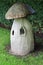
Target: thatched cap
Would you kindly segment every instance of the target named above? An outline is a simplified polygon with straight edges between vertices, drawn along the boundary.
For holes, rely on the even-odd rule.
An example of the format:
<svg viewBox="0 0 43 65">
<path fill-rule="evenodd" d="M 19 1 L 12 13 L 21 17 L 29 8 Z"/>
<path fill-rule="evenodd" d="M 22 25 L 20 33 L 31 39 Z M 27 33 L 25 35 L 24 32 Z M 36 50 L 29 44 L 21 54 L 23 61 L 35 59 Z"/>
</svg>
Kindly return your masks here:
<svg viewBox="0 0 43 65">
<path fill-rule="evenodd" d="M 28 15 L 29 14 L 33 14 L 35 11 L 29 6 L 23 3 L 16 3 L 11 7 L 10 8 L 7 12 L 5 16 L 6 19 L 11 19 L 24 17 Z"/>
</svg>

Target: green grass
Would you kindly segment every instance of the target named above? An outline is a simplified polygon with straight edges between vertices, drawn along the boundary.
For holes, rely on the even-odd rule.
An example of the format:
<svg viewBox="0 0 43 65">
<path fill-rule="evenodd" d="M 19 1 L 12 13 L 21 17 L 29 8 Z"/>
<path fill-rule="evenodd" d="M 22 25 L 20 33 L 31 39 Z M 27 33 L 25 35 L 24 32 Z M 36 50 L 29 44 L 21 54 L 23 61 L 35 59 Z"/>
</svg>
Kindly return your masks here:
<svg viewBox="0 0 43 65">
<path fill-rule="evenodd" d="M 39 51 L 38 50 L 38 54 L 37 52 L 35 53 L 36 52 L 31 53 L 28 55 L 24 57 L 20 57 L 9 54 L 8 53 L 5 48 L 8 43 L 9 45 L 10 41 L 10 31 L 3 28 L 0 28 L 0 65 L 43 65 L 43 52 Z"/>
</svg>

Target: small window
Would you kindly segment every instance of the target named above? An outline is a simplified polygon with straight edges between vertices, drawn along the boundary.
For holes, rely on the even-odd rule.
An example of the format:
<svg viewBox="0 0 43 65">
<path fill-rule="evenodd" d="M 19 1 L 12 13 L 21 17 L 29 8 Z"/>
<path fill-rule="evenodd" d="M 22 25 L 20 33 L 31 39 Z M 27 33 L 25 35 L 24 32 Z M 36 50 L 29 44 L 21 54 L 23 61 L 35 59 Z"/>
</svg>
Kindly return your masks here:
<svg viewBox="0 0 43 65">
<path fill-rule="evenodd" d="M 23 26 L 20 30 L 20 35 L 25 33 L 24 32 Z"/>
<path fill-rule="evenodd" d="M 12 35 L 14 35 L 14 29 L 12 32 Z"/>
</svg>

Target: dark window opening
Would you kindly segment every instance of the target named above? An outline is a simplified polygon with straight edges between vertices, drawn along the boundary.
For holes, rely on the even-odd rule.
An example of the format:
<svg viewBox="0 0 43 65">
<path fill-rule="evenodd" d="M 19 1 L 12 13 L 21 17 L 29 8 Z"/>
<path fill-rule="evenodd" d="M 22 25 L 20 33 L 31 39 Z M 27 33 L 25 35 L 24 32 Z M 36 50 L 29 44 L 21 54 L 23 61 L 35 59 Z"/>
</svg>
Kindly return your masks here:
<svg viewBox="0 0 43 65">
<path fill-rule="evenodd" d="M 22 27 L 20 30 L 20 34 L 24 34 L 24 29 Z"/>
<path fill-rule="evenodd" d="M 14 29 L 12 32 L 12 35 L 14 35 Z"/>
</svg>

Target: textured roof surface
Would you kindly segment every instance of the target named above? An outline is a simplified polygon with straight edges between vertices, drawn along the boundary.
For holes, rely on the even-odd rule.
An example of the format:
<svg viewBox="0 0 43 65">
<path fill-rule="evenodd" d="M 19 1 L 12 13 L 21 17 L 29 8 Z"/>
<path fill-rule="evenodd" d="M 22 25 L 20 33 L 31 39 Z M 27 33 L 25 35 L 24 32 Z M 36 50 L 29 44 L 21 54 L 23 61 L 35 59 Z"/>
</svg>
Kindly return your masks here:
<svg viewBox="0 0 43 65">
<path fill-rule="evenodd" d="M 32 11 L 31 7 L 27 7 L 29 6 L 23 3 L 16 3 L 11 7 L 10 8 L 7 12 L 5 16 L 6 19 L 11 19 L 24 17 L 29 14 L 32 14 L 33 11 Z"/>
</svg>

